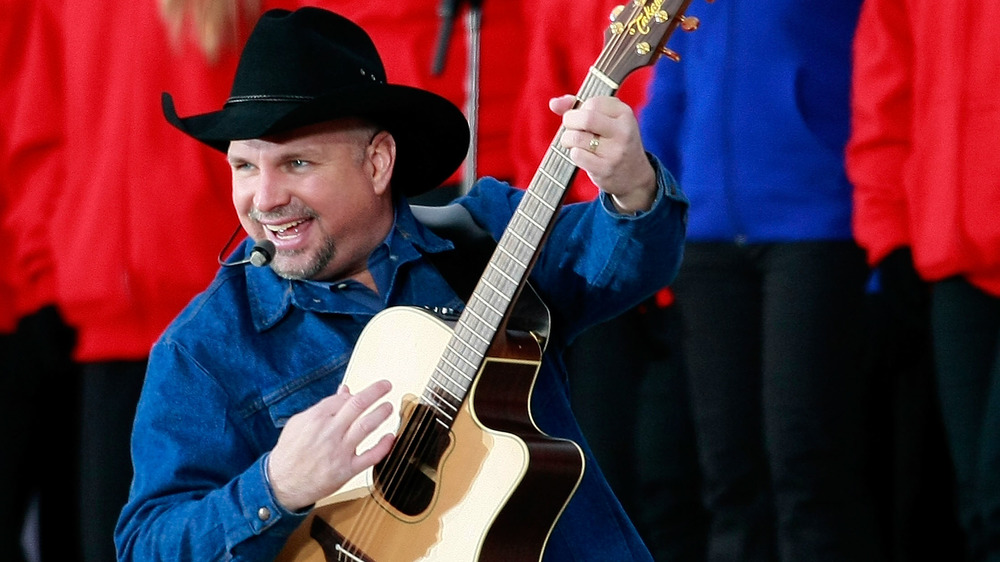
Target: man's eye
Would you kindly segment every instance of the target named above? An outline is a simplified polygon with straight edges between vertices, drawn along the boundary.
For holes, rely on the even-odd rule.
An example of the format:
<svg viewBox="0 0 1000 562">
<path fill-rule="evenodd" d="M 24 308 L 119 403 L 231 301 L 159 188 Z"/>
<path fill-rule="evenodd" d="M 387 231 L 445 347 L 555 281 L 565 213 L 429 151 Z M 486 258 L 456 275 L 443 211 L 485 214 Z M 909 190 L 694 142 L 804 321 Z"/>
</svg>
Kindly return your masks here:
<svg viewBox="0 0 1000 562">
<path fill-rule="evenodd" d="M 290 162 L 291 166 L 295 168 L 299 168 L 304 167 L 308 165 L 308 162 L 304 160 L 299 159 L 295 159 Z"/>
</svg>

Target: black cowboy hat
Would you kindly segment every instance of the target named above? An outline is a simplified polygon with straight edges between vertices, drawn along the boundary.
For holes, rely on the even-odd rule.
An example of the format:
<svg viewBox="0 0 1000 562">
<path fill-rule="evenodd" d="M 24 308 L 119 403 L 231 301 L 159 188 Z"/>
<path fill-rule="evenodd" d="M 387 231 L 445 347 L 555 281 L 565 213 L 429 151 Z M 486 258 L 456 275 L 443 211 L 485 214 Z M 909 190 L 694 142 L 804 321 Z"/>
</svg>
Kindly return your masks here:
<svg viewBox="0 0 1000 562">
<path fill-rule="evenodd" d="M 397 158 L 393 174 L 393 188 L 410 197 L 437 187 L 457 169 L 467 154 L 470 136 L 468 123 L 460 110 L 445 98 L 421 89 L 387 83 L 385 70 L 374 44 L 364 30 L 344 17 L 319 8 L 307 7 L 292 12 L 276 9 L 264 13 L 250 35 L 241 55 L 230 95 L 222 110 L 183 118 L 177 115 L 171 96 L 165 92 L 162 99 L 163 111 L 168 121 L 183 132 L 216 149 L 225 152 L 231 140 L 260 138 L 329 120 L 347 117 L 364 118 L 389 131 L 397 142 Z"/>
</svg>

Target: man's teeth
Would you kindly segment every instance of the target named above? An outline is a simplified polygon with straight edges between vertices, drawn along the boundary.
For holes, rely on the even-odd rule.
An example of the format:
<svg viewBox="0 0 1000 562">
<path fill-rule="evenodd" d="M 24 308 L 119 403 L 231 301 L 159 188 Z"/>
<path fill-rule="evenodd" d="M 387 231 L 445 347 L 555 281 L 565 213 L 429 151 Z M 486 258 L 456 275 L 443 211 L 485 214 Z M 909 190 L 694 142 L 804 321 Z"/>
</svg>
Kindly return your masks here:
<svg viewBox="0 0 1000 562">
<path fill-rule="evenodd" d="M 280 234 L 305 222 L 305 220 L 299 220 L 295 221 L 278 225 L 265 225 L 265 228 L 273 232 Z"/>
</svg>

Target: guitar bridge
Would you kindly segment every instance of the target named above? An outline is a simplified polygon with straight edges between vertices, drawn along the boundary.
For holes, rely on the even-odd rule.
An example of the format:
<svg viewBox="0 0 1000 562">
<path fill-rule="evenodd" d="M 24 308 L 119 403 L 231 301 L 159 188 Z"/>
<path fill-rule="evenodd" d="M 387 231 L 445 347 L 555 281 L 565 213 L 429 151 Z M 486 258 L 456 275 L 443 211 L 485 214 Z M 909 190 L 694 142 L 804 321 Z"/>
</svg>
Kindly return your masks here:
<svg viewBox="0 0 1000 562">
<path fill-rule="evenodd" d="M 363 553 L 320 517 L 314 517 L 310 529 L 310 536 L 319 543 L 323 551 L 325 560 L 329 562 L 347 560 L 358 562 L 376 562 Z"/>
</svg>

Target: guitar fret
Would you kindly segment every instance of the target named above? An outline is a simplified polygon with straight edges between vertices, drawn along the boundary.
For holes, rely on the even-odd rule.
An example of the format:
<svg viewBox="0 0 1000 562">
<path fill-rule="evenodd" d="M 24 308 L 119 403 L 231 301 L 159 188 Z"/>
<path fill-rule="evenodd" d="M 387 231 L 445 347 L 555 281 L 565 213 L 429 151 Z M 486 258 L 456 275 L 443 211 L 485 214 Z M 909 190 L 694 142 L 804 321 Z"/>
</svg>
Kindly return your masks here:
<svg viewBox="0 0 1000 562">
<path fill-rule="evenodd" d="M 557 210 L 556 203 L 551 201 L 546 197 L 532 193 L 532 197 L 546 210 L 551 214 Z M 559 190 L 559 195 L 561 195 L 562 191 L 566 186 L 562 184 L 558 184 Z"/>
<path fill-rule="evenodd" d="M 546 178 L 552 183 L 559 183 L 559 182 L 555 177 L 550 174 L 543 168 L 541 168 L 540 170 L 539 168 L 539 173 Z"/>
<path fill-rule="evenodd" d="M 536 223 L 548 222 L 554 215 L 555 206 L 550 204 L 538 194 L 534 194 L 534 196 L 525 200 L 523 205 L 525 213 L 534 219 Z M 537 241 L 531 244 L 535 245 Z M 538 238 L 540 239 L 540 234 Z"/>
<path fill-rule="evenodd" d="M 493 306 L 489 301 L 484 298 L 480 298 L 475 302 L 481 303 L 487 307 L 493 312 L 497 315 L 501 317 L 503 316 L 503 312 L 499 309 Z"/>
<path fill-rule="evenodd" d="M 453 351 L 457 357 L 477 371 L 479 366 L 468 358 L 463 354 L 457 351 L 452 348 L 452 352 Z M 467 342 L 461 340 L 457 340 L 462 343 L 468 346 Z"/>
<path fill-rule="evenodd" d="M 455 326 L 455 333 L 459 340 L 463 343 L 465 348 L 470 352 L 462 354 L 473 369 L 478 369 L 479 362 L 484 356 L 490 342 L 488 340 L 484 342 L 477 341 L 482 340 L 482 336 L 468 326 L 466 321 Z M 470 338 L 470 334 L 475 336 L 476 340 Z"/>
<path fill-rule="evenodd" d="M 489 273 L 498 274 L 506 280 L 513 286 L 518 285 L 518 280 L 509 274 L 504 269 L 496 268 L 491 268 Z M 506 297 L 506 293 L 502 291 L 490 282 L 490 280 L 485 278 L 483 280 L 489 288 L 499 295 Z"/>
<path fill-rule="evenodd" d="M 451 406 L 450 401 L 440 391 L 445 388 L 439 384 L 431 384 L 425 388 L 423 395 L 423 403 L 442 413 L 444 413 L 441 406 Z"/>
<path fill-rule="evenodd" d="M 490 321 L 486 319 L 479 315 L 477 311 L 470 307 L 467 309 L 472 316 L 481 323 L 485 326 L 494 329 L 499 325 L 499 322 Z"/>
<path fill-rule="evenodd" d="M 559 178 L 555 178 L 556 183 L 543 184 L 538 186 L 539 193 L 535 194 L 535 197 L 540 203 L 535 205 L 532 208 L 538 211 L 544 209 L 550 216 L 555 213 L 562 198 L 565 193 L 565 189 L 571 178 L 571 174 L 567 173 L 564 180 L 560 182 Z"/>
<path fill-rule="evenodd" d="M 527 263 L 531 256 L 530 252 L 524 253 L 525 246 L 516 239 L 513 234 L 507 233 L 497 247 L 502 249 L 502 256 L 498 263 L 503 267 L 499 270 L 504 270 L 509 273 L 504 277 L 518 279 L 527 268 Z"/>
<path fill-rule="evenodd" d="M 560 146 L 554 145 L 550 147 L 550 152 L 555 154 L 559 156 L 567 163 L 575 167 L 576 165 L 569 156 L 568 151 L 564 153 L 564 149 Z"/>
<path fill-rule="evenodd" d="M 452 413 L 457 413 L 458 409 L 455 405 L 449 403 L 446 399 L 435 393 L 433 389 L 428 389 L 424 396 L 424 402 L 435 410 L 437 414 L 434 418 L 437 419 L 441 417 L 448 418 L 449 423 L 454 420 L 454 415 L 444 410 L 442 406 L 447 406 Z"/>
<path fill-rule="evenodd" d="M 447 388 L 448 384 L 449 383 L 459 387 L 463 387 L 460 383 L 447 373 L 443 370 L 439 364 L 437 369 L 435 371 L 436 374 L 440 374 L 445 380 L 445 382 L 438 382 L 442 386 Z"/>
<path fill-rule="evenodd" d="M 530 241 L 522 237 L 520 233 L 515 230 L 511 230 L 510 232 L 512 236 L 516 238 L 523 244 L 527 246 L 533 246 L 535 245 L 533 241 Z"/>
<path fill-rule="evenodd" d="M 498 245 L 498 249 L 506 255 L 519 266 L 523 269 L 527 269 L 527 264 L 523 263 L 502 244 Z"/>
<path fill-rule="evenodd" d="M 432 398 L 436 399 L 438 404 L 444 403 L 453 406 L 455 402 L 461 403 L 462 399 L 460 394 L 464 392 L 465 389 L 460 386 L 443 384 L 439 380 L 435 380 L 435 385 L 430 388 Z M 456 388 L 458 393 L 451 389 Z M 447 397 L 451 394 L 452 398 Z"/>
<path fill-rule="evenodd" d="M 437 388 L 443 390 L 453 397 L 459 401 L 462 399 L 460 395 L 454 392 L 446 385 L 442 385 L 438 384 Z M 460 390 L 465 390 L 461 385 L 455 384 Z"/>
<path fill-rule="evenodd" d="M 492 291 L 494 296 L 499 296 L 501 297 L 500 301 L 504 301 L 503 294 L 496 286 L 492 284 L 490 280 L 485 277 L 481 280 L 483 287 Z M 479 295 L 481 299 L 488 303 L 495 303 L 497 299 L 490 300 L 489 296 L 483 293 L 483 291 L 479 291 Z M 495 309 L 502 313 L 506 306 L 506 302 L 501 302 L 501 307 Z"/>
<path fill-rule="evenodd" d="M 537 229 L 541 231 L 545 231 L 545 227 L 540 224 L 532 218 L 523 213 L 520 208 L 515 213 L 520 216 L 526 220 L 530 223 Z"/>
<path fill-rule="evenodd" d="M 435 412 L 434 418 L 446 417 L 450 417 L 451 413 L 457 412 L 457 407 L 447 397 L 442 395 L 434 389 L 429 389 L 423 396 L 423 402 L 433 408 Z"/>
<path fill-rule="evenodd" d="M 487 345 L 483 348 L 489 347 L 490 342 L 489 338 L 483 338 L 483 329 L 477 329 L 477 327 L 472 324 L 477 320 L 470 316 L 459 326 L 455 326 L 456 332 L 461 332 L 466 343 L 470 343 L 468 335 L 470 335 L 476 339 Z M 476 347 L 469 345 L 470 348 L 477 349 Z M 484 331 L 492 331 L 492 327 L 489 329 Z"/>
<path fill-rule="evenodd" d="M 478 330 L 474 330 L 470 327 L 469 331 L 478 339 L 484 343 L 488 347 L 491 342 L 489 338 L 483 336 Z"/>
<path fill-rule="evenodd" d="M 511 244 L 509 248 L 517 257 L 520 263 L 528 264 L 534 256 L 537 244 L 529 245 L 518 243 L 515 239 Z M 538 236 L 537 240 L 539 240 L 542 233 L 542 231 L 537 231 Z M 524 272 L 522 270 L 519 274 Z M 527 269 L 526 265 L 524 269 Z"/>
<path fill-rule="evenodd" d="M 590 76 L 592 76 L 596 78 L 606 85 L 610 90 L 615 91 L 619 89 L 620 85 L 613 80 L 595 66 L 591 66 L 588 72 Z M 585 78 L 585 85 L 587 81 Z"/>
<path fill-rule="evenodd" d="M 448 359 L 447 355 L 442 357 L 443 365 L 439 364 L 439 369 L 445 366 L 449 367 L 455 372 L 453 373 L 460 376 L 468 382 L 471 382 L 472 379 L 457 366 Z"/>
<path fill-rule="evenodd" d="M 469 314 L 473 314 L 478 317 L 485 323 L 495 327 L 500 325 L 500 323 L 503 319 L 503 308 L 498 308 L 492 305 L 481 290 L 474 298 L 469 300 L 469 306 L 465 307 L 469 310 Z M 487 279 L 483 277 L 484 286 L 484 290 L 489 289 L 495 295 L 500 296 L 503 300 L 503 295 L 498 292 L 494 286 L 490 285 Z"/>
</svg>

